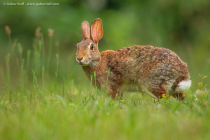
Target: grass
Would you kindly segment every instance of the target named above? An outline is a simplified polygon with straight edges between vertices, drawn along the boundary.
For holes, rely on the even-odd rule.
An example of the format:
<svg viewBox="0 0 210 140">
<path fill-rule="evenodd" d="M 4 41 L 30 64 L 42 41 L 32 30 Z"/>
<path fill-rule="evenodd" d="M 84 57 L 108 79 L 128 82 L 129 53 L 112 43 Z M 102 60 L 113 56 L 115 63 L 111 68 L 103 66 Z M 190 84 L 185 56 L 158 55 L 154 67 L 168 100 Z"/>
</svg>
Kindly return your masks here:
<svg viewBox="0 0 210 140">
<path fill-rule="evenodd" d="M 19 92 L 12 96 L 6 95 L 1 97 L 0 106 L 0 116 L 1 120 L 0 125 L 0 139 L 72 139 L 107 139 L 111 138 L 116 139 L 193 139 L 209 139 L 210 135 L 209 133 L 210 113 L 208 105 L 209 97 L 208 93 L 204 92 L 200 93 L 196 97 L 191 95 L 190 90 L 186 99 L 182 102 L 172 98 L 168 99 L 163 99 L 158 102 L 156 102 L 149 96 L 137 94 L 127 94 L 124 100 L 118 101 L 114 101 L 104 93 L 99 95 L 94 89 L 88 89 L 78 90 L 77 86 L 71 86 L 63 96 L 57 91 L 51 93 L 47 90 L 35 93 L 35 96 L 30 95 L 30 91 L 26 95 Z"/>
<path fill-rule="evenodd" d="M 43 38 L 40 32 L 40 36 L 36 36 L 32 50 L 25 50 L 20 44 L 9 48 L 1 60 L 0 79 L 1 88 L 0 97 L 0 140 L 6 140 L 13 139 L 18 140 L 31 139 L 29 140 L 46 139 L 111 139 L 181 139 L 210 139 L 210 116 L 209 103 L 210 99 L 208 87 L 205 82 L 205 76 L 200 76 L 200 82 L 195 84 L 193 88 L 186 92 L 186 98 L 183 102 L 172 98 L 165 97 L 159 101 L 157 101 L 145 94 L 126 93 L 123 100 L 112 100 L 110 96 L 103 92 L 93 88 L 80 74 L 82 72 L 73 61 L 73 53 L 68 56 L 53 48 L 53 40 L 51 35 L 48 40 L 43 41 Z"/>
</svg>

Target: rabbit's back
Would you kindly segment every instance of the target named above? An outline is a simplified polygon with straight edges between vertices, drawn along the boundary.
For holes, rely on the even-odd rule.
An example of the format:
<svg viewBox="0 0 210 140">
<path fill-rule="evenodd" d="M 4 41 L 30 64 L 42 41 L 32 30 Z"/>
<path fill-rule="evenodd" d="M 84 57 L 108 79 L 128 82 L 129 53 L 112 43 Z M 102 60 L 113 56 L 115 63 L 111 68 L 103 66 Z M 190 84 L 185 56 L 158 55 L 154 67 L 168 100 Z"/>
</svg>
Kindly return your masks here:
<svg viewBox="0 0 210 140">
<path fill-rule="evenodd" d="M 189 74 L 187 66 L 174 52 L 168 49 L 158 47 L 148 46 L 132 46 L 130 47 L 124 48 L 114 51 L 105 51 L 101 53 L 102 57 L 102 64 L 107 65 L 103 67 L 110 70 L 110 74 L 109 77 L 111 82 L 117 82 L 118 84 L 125 85 L 123 84 L 132 85 L 144 86 L 152 89 L 150 90 L 155 90 L 156 86 L 158 90 L 162 83 L 166 85 L 171 89 L 177 81 L 177 85 L 181 81 L 189 79 Z"/>
</svg>

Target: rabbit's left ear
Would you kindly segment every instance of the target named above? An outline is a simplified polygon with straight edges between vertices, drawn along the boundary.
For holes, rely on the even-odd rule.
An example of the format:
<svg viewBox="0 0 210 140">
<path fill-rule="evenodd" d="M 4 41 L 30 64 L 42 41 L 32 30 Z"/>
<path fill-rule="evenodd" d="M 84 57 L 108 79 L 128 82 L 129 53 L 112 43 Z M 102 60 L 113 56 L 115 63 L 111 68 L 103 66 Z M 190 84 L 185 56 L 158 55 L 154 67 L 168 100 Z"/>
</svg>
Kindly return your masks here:
<svg viewBox="0 0 210 140">
<path fill-rule="evenodd" d="M 102 38 L 103 34 L 103 31 L 102 22 L 99 18 L 95 20 L 94 20 L 91 26 L 91 36 L 92 40 L 96 43 L 98 43 L 98 41 Z"/>
<path fill-rule="evenodd" d="M 89 39 L 90 37 L 90 27 L 88 22 L 87 21 L 83 21 L 81 27 L 83 39 Z"/>
</svg>

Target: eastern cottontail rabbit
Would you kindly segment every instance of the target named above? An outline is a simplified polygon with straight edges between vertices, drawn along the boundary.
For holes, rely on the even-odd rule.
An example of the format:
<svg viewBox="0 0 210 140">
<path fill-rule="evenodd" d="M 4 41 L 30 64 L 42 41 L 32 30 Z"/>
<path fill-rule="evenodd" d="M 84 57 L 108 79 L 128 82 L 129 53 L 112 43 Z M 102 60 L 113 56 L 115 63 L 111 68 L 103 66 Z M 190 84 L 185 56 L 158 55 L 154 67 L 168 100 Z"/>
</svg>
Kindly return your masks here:
<svg viewBox="0 0 210 140">
<path fill-rule="evenodd" d="M 122 87 L 126 85 L 131 86 L 138 86 L 140 90 L 142 90 L 150 95 L 155 98 L 162 98 L 162 95 L 167 94 L 183 99 L 185 95 L 184 96 L 184 91 L 190 88 L 191 84 L 190 77 L 187 66 L 174 52 L 168 49 L 158 47 L 150 46 L 143 46 L 137 45 L 119 49 L 115 51 L 111 50 L 107 50 L 100 53 L 98 47 L 98 41 L 103 37 L 103 32 L 102 21 L 99 19 L 95 19 L 92 24 L 90 28 L 88 21 L 83 21 L 81 26 L 82 32 L 82 41 L 77 44 L 76 60 L 81 66 L 87 76 L 93 83 L 95 85 L 100 89 L 104 87 L 112 97 L 114 99 L 121 94 Z"/>
</svg>

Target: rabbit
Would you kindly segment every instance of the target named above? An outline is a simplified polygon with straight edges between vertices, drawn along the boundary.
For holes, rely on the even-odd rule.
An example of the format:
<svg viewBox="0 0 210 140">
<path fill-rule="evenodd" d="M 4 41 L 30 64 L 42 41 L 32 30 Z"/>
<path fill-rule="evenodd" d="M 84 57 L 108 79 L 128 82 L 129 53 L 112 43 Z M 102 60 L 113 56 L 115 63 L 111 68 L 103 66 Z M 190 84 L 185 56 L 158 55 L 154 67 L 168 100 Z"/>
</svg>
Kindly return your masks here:
<svg viewBox="0 0 210 140">
<path fill-rule="evenodd" d="M 117 97 L 121 97 L 122 93 L 123 86 L 137 86 L 139 90 L 147 93 L 151 96 L 157 99 L 163 98 L 163 95 L 167 95 L 172 96 L 181 100 L 185 97 L 184 91 L 190 88 L 191 84 L 190 75 L 188 69 L 187 64 L 181 60 L 177 54 L 170 50 L 165 48 L 150 46 L 151 45 L 144 46 L 140 45 L 136 45 L 115 50 L 106 50 L 100 53 L 98 47 L 98 43 L 103 35 L 103 31 L 102 22 L 100 18 L 95 19 L 90 28 L 88 21 L 83 21 L 81 25 L 82 35 L 82 41 L 77 44 L 77 48 L 75 58 L 77 63 L 81 65 L 83 70 L 90 81 L 100 89 L 104 88 L 111 95 L 112 99 L 116 99 Z"/>
</svg>

